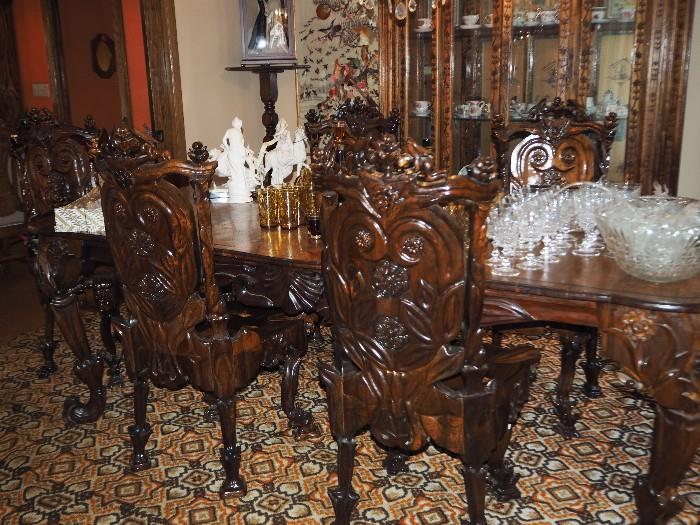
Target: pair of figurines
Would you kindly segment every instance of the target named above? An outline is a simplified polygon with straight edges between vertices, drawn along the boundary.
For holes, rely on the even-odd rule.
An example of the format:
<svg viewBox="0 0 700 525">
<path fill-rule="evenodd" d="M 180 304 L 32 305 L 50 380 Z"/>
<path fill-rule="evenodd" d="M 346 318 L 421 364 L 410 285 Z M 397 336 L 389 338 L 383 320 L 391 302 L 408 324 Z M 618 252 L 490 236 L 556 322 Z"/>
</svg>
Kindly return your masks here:
<svg viewBox="0 0 700 525">
<path fill-rule="evenodd" d="M 307 150 L 306 137 L 302 128 L 298 128 L 293 140 L 285 120 L 280 118 L 273 139 L 263 143 L 257 156 L 245 143 L 242 128 L 243 122 L 237 116 L 232 123 L 232 127 L 226 131 L 220 147 L 210 151 L 210 159 L 218 161 L 217 174 L 228 179 L 227 185 L 229 202 L 242 203 L 253 201 L 251 195 L 257 186 L 261 185 L 266 174 L 271 171 L 271 184 L 280 185 L 284 182 L 294 182 L 306 164 Z M 296 167 L 296 173 L 292 173 Z"/>
</svg>

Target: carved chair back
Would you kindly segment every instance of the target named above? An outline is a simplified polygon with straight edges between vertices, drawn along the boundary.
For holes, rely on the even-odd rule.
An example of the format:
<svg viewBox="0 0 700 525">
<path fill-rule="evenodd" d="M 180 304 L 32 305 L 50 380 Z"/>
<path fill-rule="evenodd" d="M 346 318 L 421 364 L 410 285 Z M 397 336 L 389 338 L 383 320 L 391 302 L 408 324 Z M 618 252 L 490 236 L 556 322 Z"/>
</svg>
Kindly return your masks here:
<svg viewBox="0 0 700 525">
<path fill-rule="evenodd" d="M 57 207 L 64 206 L 86 194 L 95 184 L 95 172 L 92 159 L 88 152 L 91 143 L 97 139 L 99 134 L 92 119 L 87 117 L 84 129 L 58 123 L 54 116 L 46 109 L 33 108 L 22 116 L 10 139 L 11 151 L 20 183 L 22 203 L 25 210 L 26 219 L 30 222 L 50 213 Z"/>
<path fill-rule="evenodd" d="M 126 305 L 138 322 L 140 336 L 145 338 L 144 345 L 156 355 L 151 364 L 154 382 L 172 387 L 185 380 L 180 367 L 185 354 L 183 345 L 195 326 L 220 310 L 218 291 L 214 283 L 210 209 L 206 195 L 216 167 L 216 162 L 209 162 L 206 148 L 200 143 L 195 143 L 189 154 L 190 162 L 170 160 L 167 152 L 160 152 L 153 141 L 126 128 L 117 128 L 111 136 L 103 137 L 97 157 L 97 163 L 102 179 L 101 197 L 107 238 L 118 274 L 121 280 Z M 184 179 L 190 185 L 183 187 L 178 184 Z"/>
<path fill-rule="evenodd" d="M 571 100 L 564 103 L 557 96 L 550 105 L 544 99 L 530 110 L 525 122 L 514 122 L 507 126 L 502 115 L 495 115 L 492 124 L 492 137 L 495 147 L 499 173 L 505 184 L 505 190 L 531 185 L 561 185 L 581 181 L 595 181 L 605 174 L 609 166 L 611 148 L 617 124 L 617 116 L 611 112 L 602 123 L 593 122 L 583 107 Z"/>
<path fill-rule="evenodd" d="M 479 179 L 465 176 L 448 176 L 445 172 L 432 173 L 432 159 L 421 154 L 424 150 L 410 143 L 412 154 L 401 152 L 389 142 L 379 144 L 374 140 L 364 164 L 351 171 L 329 172 L 323 183 L 328 190 L 323 194 L 322 217 L 324 245 L 323 270 L 335 338 L 337 359 L 357 369 L 363 377 L 364 405 L 355 407 L 357 429 L 368 424 L 373 435 L 385 446 L 416 450 L 426 443 L 429 433 L 425 414 L 440 407 L 438 382 L 460 374 L 464 363 L 478 363 L 481 341 L 479 323 L 483 302 L 483 267 L 486 250 L 485 219 L 500 185 L 494 178 Z M 460 200 L 467 206 L 471 219 L 469 253 L 465 259 L 464 230 L 438 205 Z M 465 345 L 458 348 L 449 346 L 464 328 Z"/>
</svg>

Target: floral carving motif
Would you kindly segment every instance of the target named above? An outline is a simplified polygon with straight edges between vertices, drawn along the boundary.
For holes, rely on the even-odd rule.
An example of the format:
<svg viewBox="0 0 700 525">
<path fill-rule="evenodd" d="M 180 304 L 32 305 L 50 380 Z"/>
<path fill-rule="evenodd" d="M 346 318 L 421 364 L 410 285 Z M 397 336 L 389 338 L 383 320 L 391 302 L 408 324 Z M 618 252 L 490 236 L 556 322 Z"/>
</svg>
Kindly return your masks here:
<svg viewBox="0 0 700 525">
<path fill-rule="evenodd" d="M 399 319 L 393 316 L 381 316 L 376 319 L 373 326 L 375 339 L 387 350 L 391 352 L 398 350 L 408 342 L 409 336 L 406 328 Z"/>
<path fill-rule="evenodd" d="M 650 312 L 637 310 L 630 310 L 622 315 L 621 319 L 622 325 L 622 331 L 634 342 L 645 342 L 655 335 L 657 330 L 656 325 L 656 320 Z"/>
<path fill-rule="evenodd" d="M 397 297 L 407 290 L 409 285 L 408 280 L 408 271 L 404 268 L 387 259 L 383 259 L 376 267 L 373 273 L 372 286 L 379 297 Z"/>
<path fill-rule="evenodd" d="M 126 209 L 124 205 L 120 202 L 115 202 L 114 207 L 115 215 L 120 219 L 125 219 L 126 217 Z"/>
<path fill-rule="evenodd" d="M 366 228 L 361 228 L 356 231 L 353 239 L 355 244 L 359 247 L 365 249 L 371 249 L 374 244 L 374 239 L 372 233 Z"/>
<path fill-rule="evenodd" d="M 137 255 L 141 257 L 149 257 L 153 252 L 155 248 L 155 240 L 147 233 L 140 230 L 132 230 L 128 235 L 128 241 L 132 250 L 134 250 Z"/>
<path fill-rule="evenodd" d="M 410 235 L 403 241 L 402 248 L 403 253 L 410 258 L 415 259 L 421 256 L 423 252 L 424 248 L 424 242 L 421 236 L 417 235 Z"/>
<path fill-rule="evenodd" d="M 145 273 L 136 285 L 137 290 L 143 297 L 152 302 L 161 302 L 167 293 L 167 290 L 158 275 L 151 273 Z"/>
<path fill-rule="evenodd" d="M 159 213 L 158 212 L 154 207 L 148 206 L 144 211 L 144 215 L 145 217 L 150 223 L 154 224 L 159 221 L 158 220 Z"/>
</svg>

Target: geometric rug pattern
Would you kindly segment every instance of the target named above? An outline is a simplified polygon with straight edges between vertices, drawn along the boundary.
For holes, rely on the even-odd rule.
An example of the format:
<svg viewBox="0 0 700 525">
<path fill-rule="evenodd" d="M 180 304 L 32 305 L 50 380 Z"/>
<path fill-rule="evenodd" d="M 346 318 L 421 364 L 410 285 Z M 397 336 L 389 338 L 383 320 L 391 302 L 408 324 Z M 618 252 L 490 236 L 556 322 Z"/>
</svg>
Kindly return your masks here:
<svg viewBox="0 0 700 525">
<path fill-rule="evenodd" d="M 304 408 L 312 410 L 323 431 L 319 438 L 293 438 L 280 406 L 280 374 L 267 371 L 241 393 L 238 404 L 238 438 L 242 451 L 242 472 L 248 484 L 248 495 L 223 502 L 217 496 L 223 473 L 218 457 L 220 427 L 205 418 L 206 406 L 197 392 L 189 388 L 176 392 L 152 388 L 149 399 L 148 418 L 154 430 L 147 447 L 154 467 L 138 473 L 127 472 L 131 451 L 127 428 L 132 422 L 132 388 L 130 382 L 108 388 L 106 414 L 96 423 L 67 427 L 61 416 L 65 396 L 85 393 L 72 374 L 72 355 L 62 340 L 56 353 L 59 370 L 48 380 L 37 379 L 35 371 L 40 362 L 39 333 L 23 335 L 0 347 L 0 524 L 242 524 L 246 525 L 331 524 L 334 513 L 326 490 L 336 485 L 336 446 L 329 432 L 325 394 L 316 375 L 318 362 L 332 357 L 327 332 L 321 342 L 311 342 L 300 379 L 300 399 Z M 649 401 L 624 390 L 615 372 L 607 370 L 600 378 L 605 397 L 591 401 L 581 394 L 582 376 L 577 372 L 574 394 L 582 415 L 578 425 L 581 438 L 564 439 L 554 431 L 555 421 L 551 398 L 559 368 L 558 341 L 552 336 L 529 341 L 541 347 L 543 355 L 531 393 L 515 431 L 508 455 L 522 476 L 518 485 L 524 497 L 504 504 L 489 495 L 486 503 L 488 524 L 635 524 L 633 485 L 638 474 L 647 470 L 654 411 Z M 383 453 L 366 433 L 359 435 L 353 484 L 360 497 L 353 519 L 353 524 L 412 525 L 456 524 L 466 516 L 466 502 L 458 461 L 432 447 L 408 459 L 409 472 L 390 477 L 382 467 Z M 700 515 L 700 457 L 698 453 L 680 488 L 686 509 L 670 523 L 695 525 Z M 100 345 L 96 320 L 86 315 L 88 334 L 94 345 Z"/>
</svg>

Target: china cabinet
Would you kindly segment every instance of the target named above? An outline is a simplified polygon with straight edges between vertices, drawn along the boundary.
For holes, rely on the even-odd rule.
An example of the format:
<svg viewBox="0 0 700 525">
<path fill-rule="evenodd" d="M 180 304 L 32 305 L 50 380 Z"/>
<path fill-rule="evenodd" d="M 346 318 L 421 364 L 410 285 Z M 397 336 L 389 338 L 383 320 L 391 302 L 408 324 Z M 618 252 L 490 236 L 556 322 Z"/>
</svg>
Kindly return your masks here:
<svg viewBox="0 0 700 525">
<path fill-rule="evenodd" d="M 403 133 L 434 148 L 438 165 L 456 172 L 478 156 L 493 153 L 490 136 L 491 117 L 500 112 L 508 122 L 523 119 L 530 108 L 543 98 L 573 99 L 584 106 L 593 120 L 602 122 L 605 114 L 615 111 L 620 122 L 611 152 L 609 179 L 641 182 L 645 192 L 651 192 L 656 181 L 676 191 L 679 164 L 694 0 L 419 0 L 409 2 L 395 1 L 378 2 L 378 24 L 380 28 L 381 104 L 385 112 L 397 106 L 406 117 Z"/>
</svg>

